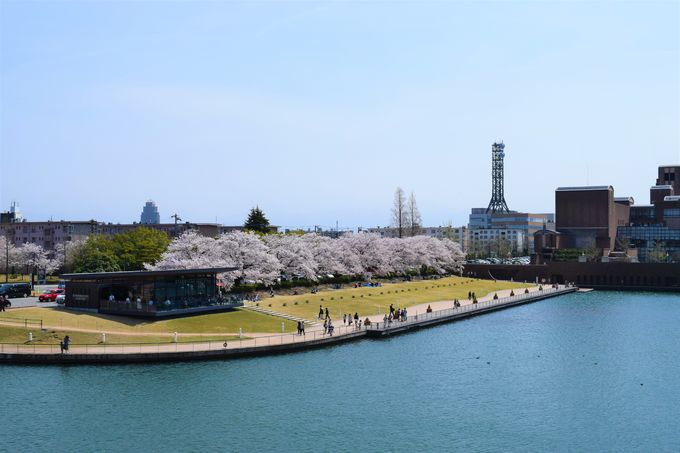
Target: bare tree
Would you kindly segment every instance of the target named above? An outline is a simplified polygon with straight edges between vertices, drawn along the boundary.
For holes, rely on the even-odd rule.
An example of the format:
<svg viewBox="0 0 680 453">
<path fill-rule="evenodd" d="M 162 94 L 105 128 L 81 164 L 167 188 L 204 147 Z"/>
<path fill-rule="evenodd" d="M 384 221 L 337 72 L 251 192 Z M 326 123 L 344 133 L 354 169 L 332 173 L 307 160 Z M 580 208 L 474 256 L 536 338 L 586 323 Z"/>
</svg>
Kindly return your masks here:
<svg viewBox="0 0 680 453">
<path fill-rule="evenodd" d="M 408 220 L 409 236 L 415 236 L 420 234 L 422 226 L 422 220 L 416 201 L 415 196 L 412 190 L 406 207 Z"/>
<path fill-rule="evenodd" d="M 408 212 L 406 204 L 406 200 L 404 192 L 400 186 L 395 190 L 394 201 L 392 211 L 392 226 L 397 229 L 399 238 L 404 237 L 404 231 L 408 228 L 409 224 Z"/>
</svg>

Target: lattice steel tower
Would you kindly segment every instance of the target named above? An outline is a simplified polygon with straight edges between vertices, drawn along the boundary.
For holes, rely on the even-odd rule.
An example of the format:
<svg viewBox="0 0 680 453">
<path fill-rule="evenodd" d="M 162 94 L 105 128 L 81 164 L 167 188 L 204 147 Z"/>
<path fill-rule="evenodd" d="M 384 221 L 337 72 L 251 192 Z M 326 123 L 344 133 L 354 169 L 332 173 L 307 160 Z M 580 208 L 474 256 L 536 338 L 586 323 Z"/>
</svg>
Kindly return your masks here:
<svg viewBox="0 0 680 453">
<path fill-rule="evenodd" d="M 503 141 L 499 143 L 493 143 L 492 148 L 492 197 L 487 209 L 487 213 L 509 213 L 509 209 L 504 198 L 504 146 Z"/>
</svg>

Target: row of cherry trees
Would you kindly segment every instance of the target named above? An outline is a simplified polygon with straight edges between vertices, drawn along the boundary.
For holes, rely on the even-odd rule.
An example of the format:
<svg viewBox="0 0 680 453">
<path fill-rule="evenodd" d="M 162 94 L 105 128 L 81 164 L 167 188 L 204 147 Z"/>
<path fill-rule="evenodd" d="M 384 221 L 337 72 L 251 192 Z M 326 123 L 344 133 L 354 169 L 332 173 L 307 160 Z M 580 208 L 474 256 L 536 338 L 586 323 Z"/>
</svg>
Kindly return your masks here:
<svg viewBox="0 0 680 453">
<path fill-rule="evenodd" d="M 53 251 L 48 251 L 38 244 L 28 243 L 16 246 L 4 236 L 0 236 L 0 268 L 4 274 L 14 269 L 17 273 L 32 272 L 38 270 L 43 271 L 47 274 L 51 274 L 60 269 L 64 268 L 83 247 L 85 243 L 85 240 L 70 241 L 66 243 L 58 243 Z"/>
<path fill-rule="evenodd" d="M 237 271 L 223 274 L 225 287 L 230 288 L 236 282 L 261 282 L 265 284 L 272 284 L 283 275 L 315 281 L 322 277 L 330 275 L 360 276 L 367 277 L 376 276 L 403 275 L 421 270 L 423 266 L 439 274 L 460 272 L 464 256 L 458 244 L 448 239 L 438 239 L 425 236 L 416 236 L 402 239 L 381 237 L 373 234 L 349 234 L 333 239 L 315 234 L 271 235 L 260 236 L 250 232 L 228 232 L 215 239 L 202 236 L 190 230 L 173 241 L 157 263 L 145 265 L 147 269 L 157 270 L 220 267 L 236 267 Z"/>
</svg>

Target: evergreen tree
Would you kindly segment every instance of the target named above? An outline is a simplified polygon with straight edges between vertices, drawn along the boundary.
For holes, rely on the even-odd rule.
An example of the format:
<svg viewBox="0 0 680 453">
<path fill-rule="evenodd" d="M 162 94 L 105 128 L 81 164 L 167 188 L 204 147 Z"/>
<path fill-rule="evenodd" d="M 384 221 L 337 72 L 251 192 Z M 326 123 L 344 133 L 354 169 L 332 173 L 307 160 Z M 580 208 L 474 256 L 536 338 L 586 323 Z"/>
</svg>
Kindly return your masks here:
<svg viewBox="0 0 680 453">
<path fill-rule="evenodd" d="M 252 208 L 244 225 L 244 229 L 257 232 L 264 233 L 269 233 L 270 229 L 270 223 L 260 208 L 257 206 L 254 208 Z"/>
</svg>

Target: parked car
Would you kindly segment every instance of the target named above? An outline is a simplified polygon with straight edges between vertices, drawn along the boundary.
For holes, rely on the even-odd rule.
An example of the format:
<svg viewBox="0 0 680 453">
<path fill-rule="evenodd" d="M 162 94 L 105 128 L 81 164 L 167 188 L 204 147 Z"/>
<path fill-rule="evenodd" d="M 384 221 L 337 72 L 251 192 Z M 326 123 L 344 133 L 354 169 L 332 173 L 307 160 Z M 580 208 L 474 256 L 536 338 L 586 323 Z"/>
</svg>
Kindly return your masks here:
<svg viewBox="0 0 680 453">
<path fill-rule="evenodd" d="M 0 294 L 10 298 L 23 297 L 27 297 L 31 295 L 31 288 L 30 284 L 26 283 L 15 283 L 13 284 L 7 283 L 0 285 Z"/>
<path fill-rule="evenodd" d="M 54 289 L 50 290 L 46 290 L 41 294 L 39 296 L 39 301 L 42 302 L 47 302 L 49 301 L 54 302 L 59 295 L 64 293 L 64 289 Z"/>
<path fill-rule="evenodd" d="M 65 303 L 65 295 L 66 294 L 62 293 L 58 295 L 55 300 L 57 304 L 62 305 L 66 304 Z"/>
</svg>

